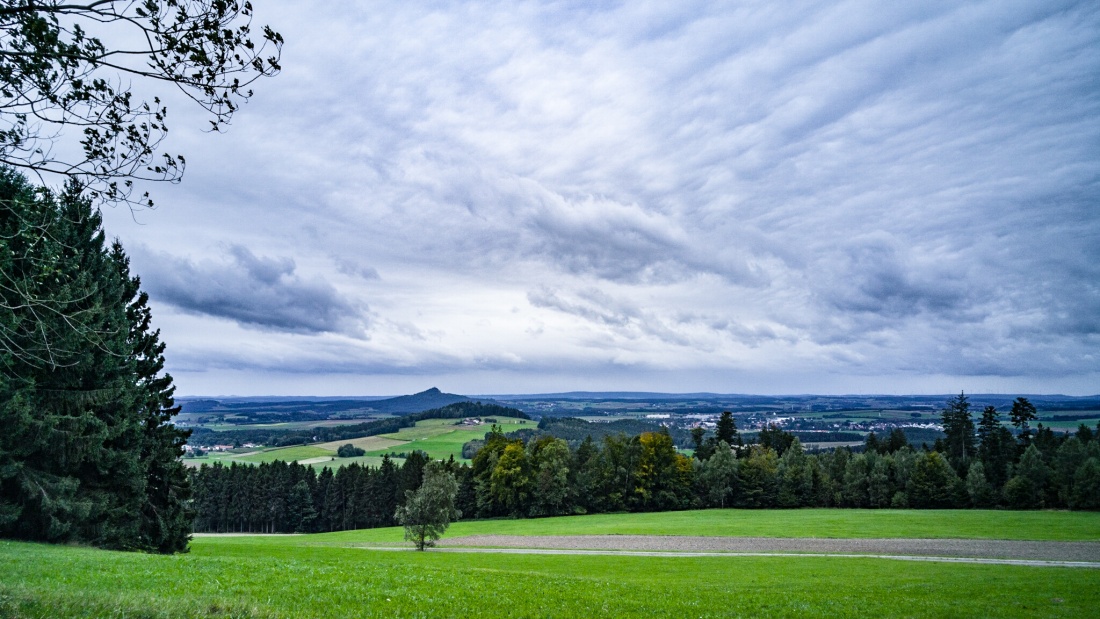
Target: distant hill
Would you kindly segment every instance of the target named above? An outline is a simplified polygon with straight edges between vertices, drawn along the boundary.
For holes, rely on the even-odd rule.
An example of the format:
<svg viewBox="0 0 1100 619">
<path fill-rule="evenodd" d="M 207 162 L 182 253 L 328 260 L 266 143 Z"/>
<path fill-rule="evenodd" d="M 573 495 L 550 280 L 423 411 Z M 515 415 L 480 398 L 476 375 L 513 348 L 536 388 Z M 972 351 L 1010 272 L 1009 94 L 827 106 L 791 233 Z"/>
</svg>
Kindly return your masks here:
<svg viewBox="0 0 1100 619">
<path fill-rule="evenodd" d="M 472 401 L 468 397 L 460 395 L 444 393 L 434 387 L 416 394 L 396 397 L 388 399 L 373 401 L 369 403 L 370 408 L 382 413 L 399 414 L 415 413 L 432 409 L 441 408 L 455 403 Z"/>
<path fill-rule="evenodd" d="M 444 393 L 435 387 L 416 394 L 378 399 L 356 398 L 261 397 L 178 398 L 183 413 L 221 415 L 230 416 L 229 423 L 269 423 L 293 421 L 315 421 L 336 418 L 358 418 L 380 414 L 401 415 L 441 408 L 451 404 L 474 401 L 466 396 Z"/>
</svg>

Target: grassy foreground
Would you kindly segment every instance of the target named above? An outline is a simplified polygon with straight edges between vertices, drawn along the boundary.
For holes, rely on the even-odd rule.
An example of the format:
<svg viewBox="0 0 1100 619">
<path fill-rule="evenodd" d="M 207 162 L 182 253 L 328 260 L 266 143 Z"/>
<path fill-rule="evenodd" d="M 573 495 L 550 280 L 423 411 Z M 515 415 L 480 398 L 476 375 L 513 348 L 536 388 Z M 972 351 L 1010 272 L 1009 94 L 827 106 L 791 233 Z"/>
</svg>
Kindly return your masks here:
<svg viewBox="0 0 1100 619">
<path fill-rule="evenodd" d="M 816 617 L 913 616 L 1092 617 L 1100 606 L 1100 570 L 913 562 L 841 557 L 650 557 L 423 553 L 355 548 L 359 542 L 394 542 L 402 537 L 398 528 L 308 536 L 201 537 L 194 540 L 190 555 L 161 556 L 0 541 L 0 617 L 284 617 L 288 618 L 385 617 L 805 616 Z M 959 526 L 964 532 L 981 520 L 1039 531 L 1059 530 L 1055 539 L 1096 539 L 1098 514 L 985 512 L 869 512 L 825 510 L 739 512 L 738 510 L 599 516 L 522 521 L 459 522 L 447 536 L 477 532 L 534 534 L 622 532 L 698 534 L 701 527 L 722 525 L 754 535 L 790 526 L 789 534 L 852 536 L 858 532 L 891 530 L 894 538 L 913 526 L 924 534 Z M 1022 538 L 1052 539 L 1035 533 Z"/>
</svg>

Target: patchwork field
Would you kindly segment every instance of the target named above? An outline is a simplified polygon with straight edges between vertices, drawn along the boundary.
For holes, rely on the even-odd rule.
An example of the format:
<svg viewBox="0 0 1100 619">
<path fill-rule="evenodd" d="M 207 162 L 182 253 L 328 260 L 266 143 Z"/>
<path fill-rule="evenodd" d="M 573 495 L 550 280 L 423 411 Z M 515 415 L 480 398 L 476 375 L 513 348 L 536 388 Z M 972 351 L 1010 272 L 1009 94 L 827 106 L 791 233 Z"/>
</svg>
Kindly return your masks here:
<svg viewBox="0 0 1100 619">
<path fill-rule="evenodd" d="M 256 464 L 278 460 L 301 463 L 319 469 L 324 467 L 337 468 L 356 462 L 362 465 L 379 466 L 384 455 L 405 453 L 415 450 L 423 451 L 435 459 L 447 459 L 452 456 L 462 462 L 462 446 L 468 441 L 482 438 L 490 429 L 491 424 L 469 425 L 456 425 L 455 419 L 431 419 L 418 422 L 415 427 L 405 428 L 396 433 L 289 447 L 249 449 L 240 449 L 229 452 L 211 452 L 201 457 L 184 459 L 185 464 L 196 467 L 204 463 L 211 464 L 218 462 L 228 465 L 233 462 Z M 534 427 L 535 421 L 501 417 L 496 420 L 506 433 L 524 427 Z M 349 458 L 337 458 L 337 449 L 348 442 L 367 451 L 364 456 Z M 405 459 L 395 456 L 394 463 L 400 465 Z"/>
<path fill-rule="evenodd" d="M 977 616 L 1032 617 L 1091 617 L 1100 603 L 1100 569 L 894 561 L 885 559 L 794 555 L 685 557 L 600 555 L 550 555 L 392 551 L 364 546 L 400 544 L 399 528 L 305 536 L 248 536 L 202 537 L 193 541 L 191 554 L 168 557 L 0 541 L 0 616 L 5 617 L 468 617 L 714 617 L 727 616 L 854 617 L 877 616 L 948 617 Z M 825 510 L 750 512 L 714 510 L 671 514 L 636 514 L 531 520 L 457 523 L 447 535 L 510 532 L 514 534 L 646 532 L 667 535 L 695 535 L 716 529 L 727 535 L 795 533 L 810 537 L 863 535 L 869 531 L 894 537 L 977 534 L 1093 540 L 1100 537 L 1100 515 L 1065 513 L 859 511 Z"/>
<path fill-rule="evenodd" d="M 319 443 L 314 446 L 334 452 L 340 447 L 349 443 L 359 448 L 369 451 L 387 449 L 404 444 L 405 441 L 389 438 L 380 435 L 323 443 Z"/>
<path fill-rule="evenodd" d="M 418 422 L 415 427 L 403 428 L 397 433 L 380 435 L 385 438 L 401 442 L 395 446 L 368 451 L 367 456 L 381 456 L 387 453 L 400 453 L 415 450 L 423 451 L 435 459 L 446 459 L 453 455 L 456 460 L 464 461 L 461 456 L 462 446 L 468 441 L 482 438 L 490 429 L 491 424 L 487 423 L 473 426 L 455 425 L 456 420 L 440 419 L 432 419 Z M 528 420 L 500 417 L 496 423 L 507 433 L 523 427 L 535 428 L 536 422 Z"/>
</svg>

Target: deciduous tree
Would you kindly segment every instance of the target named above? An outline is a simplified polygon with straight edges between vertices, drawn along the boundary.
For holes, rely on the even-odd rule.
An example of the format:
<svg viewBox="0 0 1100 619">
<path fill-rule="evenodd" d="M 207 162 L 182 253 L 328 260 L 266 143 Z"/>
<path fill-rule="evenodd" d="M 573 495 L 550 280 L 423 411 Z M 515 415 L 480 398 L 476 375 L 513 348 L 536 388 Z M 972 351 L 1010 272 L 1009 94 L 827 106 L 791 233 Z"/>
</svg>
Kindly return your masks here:
<svg viewBox="0 0 1100 619">
<path fill-rule="evenodd" d="M 729 506 L 738 486 L 737 463 L 733 450 L 725 441 L 719 441 L 709 459 L 703 462 L 700 475 L 700 480 L 704 489 L 705 498 L 709 506 L 723 508 Z"/>
<path fill-rule="evenodd" d="M 406 540 L 413 541 L 417 549 L 423 551 L 427 547 L 433 546 L 446 530 L 451 522 L 461 516 L 455 508 L 454 504 L 458 489 L 458 484 L 453 475 L 447 471 L 443 462 L 430 460 L 423 470 L 423 482 L 416 491 L 406 491 L 405 503 L 396 510 L 395 517 L 398 523 L 404 526 Z"/>
</svg>

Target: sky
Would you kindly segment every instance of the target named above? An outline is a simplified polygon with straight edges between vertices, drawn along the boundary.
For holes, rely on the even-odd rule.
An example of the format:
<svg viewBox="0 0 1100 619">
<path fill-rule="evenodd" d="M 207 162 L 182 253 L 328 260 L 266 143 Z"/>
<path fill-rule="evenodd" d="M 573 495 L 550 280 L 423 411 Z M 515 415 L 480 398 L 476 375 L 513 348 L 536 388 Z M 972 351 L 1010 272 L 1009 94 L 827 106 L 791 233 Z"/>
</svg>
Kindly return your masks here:
<svg viewBox="0 0 1100 619">
<path fill-rule="evenodd" d="M 150 185 L 156 210 L 106 209 L 107 233 L 122 240 L 144 282 L 179 395 L 396 395 L 430 388 L 465 394 L 622 390 L 734 393 L 1100 393 L 1100 3 L 1055 0 L 968 2 L 761 1 L 721 2 L 310 2 L 255 0 L 257 26 L 268 23 L 285 37 L 281 75 L 260 81 L 224 133 L 206 133 L 202 112 L 169 94 L 167 151 L 185 154 L 189 165 L 180 185 Z"/>
</svg>

